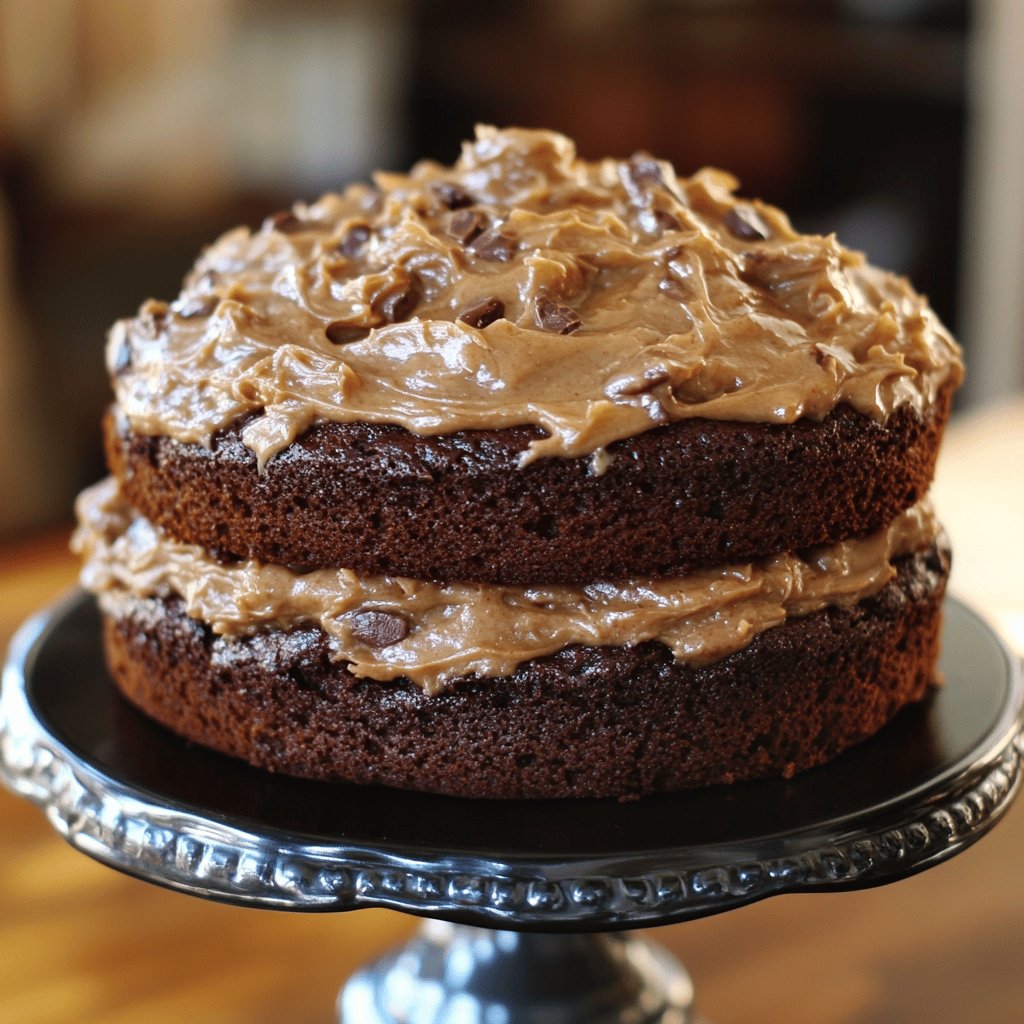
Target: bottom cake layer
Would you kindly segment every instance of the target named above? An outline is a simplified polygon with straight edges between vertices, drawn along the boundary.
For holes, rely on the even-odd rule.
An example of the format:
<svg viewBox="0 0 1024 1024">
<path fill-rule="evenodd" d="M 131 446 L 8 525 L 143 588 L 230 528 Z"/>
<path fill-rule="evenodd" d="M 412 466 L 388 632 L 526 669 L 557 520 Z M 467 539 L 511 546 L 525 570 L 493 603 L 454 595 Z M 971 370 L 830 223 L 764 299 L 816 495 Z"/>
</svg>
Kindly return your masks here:
<svg viewBox="0 0 1024 1024">
<path fill-rule="evenodd" d="M 522 798 L 602 796 L 626 797 L 774 775 L 788 776 L 826 761 L 881 728 L 903 706 L 924 697 L 933 681 L 938 648 L 941 602 L 949 565 L 947 550 L 937 547 L 897 560 L 897 575 L 879 594 L 848 607 L 827 609 L 764 631 L 745 648 L 703 668 L 677 664 L 666 646 L 652 642 L 630 647 L 571 647 L 522 664 L 508 677 L 458 680 L 439 696 L 428 696 L 416 685 L 354 677 L 330 656 L 329 638 L 318 628 L 267 631 L 243 639 L 224 639 L 184 613 L 181 600 L 124 596 L 105 602 L 105 643 L 109 667 L 119 688 L 132 703 L 182 736 L 270 770 L 315 779 L 369 783 L 469 797 Z"/>
</svg>

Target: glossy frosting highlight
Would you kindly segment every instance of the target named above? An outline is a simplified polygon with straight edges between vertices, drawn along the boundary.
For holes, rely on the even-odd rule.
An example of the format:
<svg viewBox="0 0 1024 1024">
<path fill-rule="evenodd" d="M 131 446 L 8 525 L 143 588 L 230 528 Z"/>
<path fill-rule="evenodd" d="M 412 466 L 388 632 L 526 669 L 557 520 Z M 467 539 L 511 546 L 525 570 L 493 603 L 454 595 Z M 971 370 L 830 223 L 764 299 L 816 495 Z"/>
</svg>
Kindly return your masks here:
<svg viewBox="0 0 1024 1024">
<path fill-rule="evenodd" d="M 453 167 L 421 162 L 407 174 L 376 174 L 374 186 L 358 185 L 269 219 L 258 232 L 231 231 L 203 253 L 174 303 L 151 302 L 112 330 L 106 351 L 118 402 L 135 431 L 208 444 L 214 432 L 245 414 L 256 413 L 243 436 L 263 464 L 316 421 L 388 422 L 424 435 L 534 423 L 547 433 L 523 457 L 592 455 L 616 440 L 686 417 L 772 422 L 823 417 L 841 402 L 881 421 L 903 404 L 925 415 L 940 385 L 963 375 L 958 348 L 926 303 L 904 279 L 872 267 L 832 237 L 800 235 L 773 206 L 735 198 L 736 180 L 714 169 L 679 179 L 671 165 L 641 153 L 626 161 L 582 162 L 569 139 L 551 132 L 481 127 Z"/>
<path fill-rule="evenodd" d="M 505 586 L 481 584 L 437 584 L 404 578 L 360 577 L 346 569 L 326 569 L 300 574 L 285 567 L 250 561 L 221 565 L 201 548 L 172 540 L 135 513 L 121 498 L 116 481 L 110 478 L 82 493 L 78 502 L 79 526 L 72 545 L 85 559 L 81 581 L 115 612 L 120 597 L 182 597 L 189 615 L 208 624 L 217 635 L 242 636 L 264 629 L 319 625 L 330 638 L 335 659 L 346 661 L 355 675 L 381 680 L 405 677 L 433 695 L 455 677 L 471 674 L 487 677 L 508 675 L 522 662 L 553 653 L 568 645 L 619 646 L 654 640 L 666 644 L 680 663 L 707 664 L 747 645 L 761 631 L 828 606 L 853 604 L 879 592 L 895 575 L 892 559 L 930 546 L 940 531 L 928 502 L 918 503 L 876 534 L 797 555 L 781 554 L 761 561 L 701 571 L 675 579 L 642 579 L 575 586 Z"/>
</svg>

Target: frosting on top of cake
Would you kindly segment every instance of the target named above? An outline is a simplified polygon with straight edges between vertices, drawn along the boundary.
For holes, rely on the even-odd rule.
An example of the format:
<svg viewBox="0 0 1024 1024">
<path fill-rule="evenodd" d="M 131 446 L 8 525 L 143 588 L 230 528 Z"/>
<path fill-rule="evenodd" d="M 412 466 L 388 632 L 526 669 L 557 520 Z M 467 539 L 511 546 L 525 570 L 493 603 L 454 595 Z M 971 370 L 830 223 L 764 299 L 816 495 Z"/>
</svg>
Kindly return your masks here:
<svg viewBox="0 0 1024 1024">
<path fill-rule="evenodd" d="M 681 577 L 570 585 L 515 586 L 474 583 L 434 583 L 399 577 L 359 577 L 349 569 L 322 569 L 300 574 L 286 567 L 252 561 L 221 564 L 201 547 L 176 541 L 139 516 L 121 497 L 116 480 L 109 478 L 80 495 L 74 547 L 85 558 L 81 580 L 115 616 L 123 599 L 180 597 L 188 614 L 206 624 L 219 636 L 246 636 L 263 630 L 318 626 L 328 635 L 335 658 L 346 662 L 351 673 L 383 681 L 403 677 L 435 695 L 460 675 L 505 676 L 526 660 L 549 655 L 571 644 L 618 646 L 656 640 L 669 648 L 678 662 L 702 666 L 744 647 L 765 630 L 829 606 L 848 606 L 880 592 L 896 574 L 892 560 L 932 545 L 941 532 L 928 500 L 917 503 L 876 533 L 799 554 L 781 553 L 756 562 L 699 570 Z"/>
<path fill-rule="evenodd" d="M 640 152 L 627 160 L 582 161 L 569 138 L 547 131 L 480 127 L 452 168 L 424 161 L 405 174 L 387 173 L 268 219 L 258 231 L 234 229 L 203 253 L 175 302 L 145 302 L 137 316 L 114 325 L 106 353 L 119 404 L 135 431 L 203 443 L 238 417 L 255 413 L 242 437 L 263 464 L 316 421 L 394 422 L 422 435 L 535 423 L 546 433 L 523 456 L 601 457 L 606 444 L 687 417 L 772 422 L 823 417 L 840 402 L 881 421 L 906 404 L 925 415 L 940 386 L 963 376 L 958 347 L 926 303 L 902 277 L 879 270 L 829 236 L 799 235 L 782 212 L 759 201 L 736 198 L 734 178 L 711 168 L 680 179 L 670 164 Z"/>
</svg>

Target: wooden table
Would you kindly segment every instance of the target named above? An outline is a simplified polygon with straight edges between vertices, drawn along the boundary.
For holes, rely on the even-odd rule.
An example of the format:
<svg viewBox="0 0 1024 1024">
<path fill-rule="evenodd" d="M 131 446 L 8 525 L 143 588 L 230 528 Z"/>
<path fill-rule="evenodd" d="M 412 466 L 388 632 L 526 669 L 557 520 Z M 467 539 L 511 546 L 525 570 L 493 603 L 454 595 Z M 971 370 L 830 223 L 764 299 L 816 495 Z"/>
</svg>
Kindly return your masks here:
<svg viewBox="0 0 1024 1024">
<path fill-rule="evenodd" d="M 403 939 L 416 925 L 412 919 L 381 910 L 345 915 L 303 915 L 233 908 L 181 896 L 120 875 L 65 846 L 34 807 L 0 790 L 0 1020 L 12 1024 L 158 1024 L 187 1021 L 191 1024 L 329 1024 L 337 987 L 356 966 Z M 720 916 L 661 929 L 656 937 L 686 962 L 697 983 L 701 1010 L 717 1024 L 1010 1024 L 1024 1019 L 1024 797 L 995 831 L 963 855 L 926 873 L 881 889 L 843 894 L 784 896 Z M 937 501 L 958 552 L 954 586 L 989 613 L 1024 651 L 1024 402 L 959 423 L 950 432 L 936 489 Z M 73 583 L 76 567 L 65 551 L 66 534 L 56 534 L 0 551 L 0 641 L 5 645 L 19 621 Z"/>
</svg>

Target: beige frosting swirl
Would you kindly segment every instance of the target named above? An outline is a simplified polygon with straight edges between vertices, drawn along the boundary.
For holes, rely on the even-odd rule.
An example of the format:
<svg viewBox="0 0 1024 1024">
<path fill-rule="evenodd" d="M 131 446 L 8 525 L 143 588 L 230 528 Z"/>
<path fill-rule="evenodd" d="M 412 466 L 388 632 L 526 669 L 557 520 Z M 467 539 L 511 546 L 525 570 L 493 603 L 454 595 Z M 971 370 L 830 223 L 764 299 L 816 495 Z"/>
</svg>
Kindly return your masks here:
<svg viewBox="0 0 1024 1024">
<path fill-rule="evenodd" d="M 852 604 L 880 591 L 894 575 L 893 559 L 932 544 L 939 530 L 929 503 L 923 500 L 872 536 L 824 547 L 804 557 L 784 553 L 756 563 L 705 570 L 675 579 L 643 579 L 578 586 L 515 586 L 428 583 L 405 578 L 360 577 L 348 570 L 318 570 L 300 575 L 284 567 L 249 561 L 223 566 L 198 547 L 171 540 L 125 504 L 112 478 L 85 491 L 78 500 L 79 525 L 72 546 L 85 557 L 83 584 L 115 605 L 119 595 L 182 597 L 189 615 L 208 623 L 215 633 L 232 637 L 266 629 L 318 624 L 330 638 L 335 658 L 349 662 L 352 673 L 381 680 L 405 677 L 435 694 L 455 677 L 472 673 L 485 677 L 508 675 L 520 662 L 550 654 L 570 644 L 627 645 L 653 640 L 666 644 L 680 663 L 704 664 L 745 646 L 761 631 L 827 606 Z"/>
<path fill-rule="evenodd" d="M 394 422 L 422 435 L 535 423 L 547 433 L 523 457 L 590 455 L 613 441 L 683 417 L 780 422 L 823 417 L 840 402 L 881 420 L 903 404 L 925 413 L 942 383 L 962 377 L 958 348 L 925 302 L 903 279 L 870 266 L 831 237 L 799 235 L 776 208 L 734 197 L 735 179 L 715 169 L 680 179 L 670 165 L 640 153 L 627 161 L 583 162 L 569 139 L 549 132 L 481 127 L 452 168 L 421 162 L 407 174 L 377 174 L 374 187 L 359 184 L 271 219 L 255 234 L 241 228 L 227 234 L 202 255 L 175 303 L 146 302 L 137 317 L 115 324 L 107 347 L 118 402 L 136 431 L 203 443 L 242 414 L 257 413 L 242 435 L 262 465 L 315 421 Z"/>
</svg>

